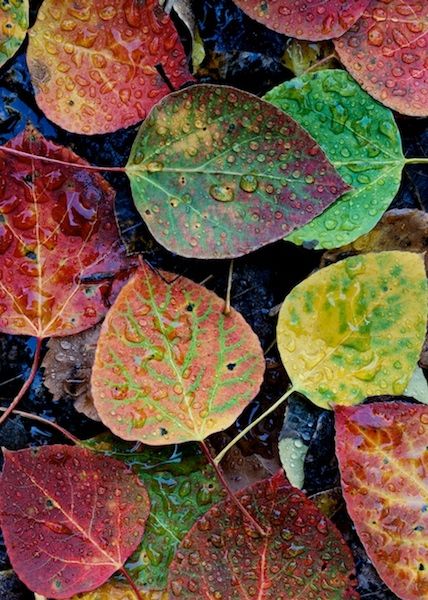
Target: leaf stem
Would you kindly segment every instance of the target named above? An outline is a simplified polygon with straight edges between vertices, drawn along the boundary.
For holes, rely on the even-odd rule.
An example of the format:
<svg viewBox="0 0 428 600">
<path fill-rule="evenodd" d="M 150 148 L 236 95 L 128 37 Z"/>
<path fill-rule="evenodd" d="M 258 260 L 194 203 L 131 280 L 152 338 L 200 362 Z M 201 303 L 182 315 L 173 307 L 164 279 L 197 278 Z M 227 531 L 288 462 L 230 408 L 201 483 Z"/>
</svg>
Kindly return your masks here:
<svg viewBox="0 0 428 600">
<path fill-rule="evenodd" d="M 256 419 L 245 428 L 224 448 L 220 452 L 217 456 L 213 459 L 215 464 L 218 465 L 224 457 L 227 452 L 243 437 L 256 425 L 272 412 L 276 410 L 295 390 L 293 386 L 292 386 L 270 407 Z"/>
<path fill-rule="evenodd" d="M 122 172 L 126 172 L 126 168 L 124 167 L 98 166 L 86 164 L 76 163 L 61 160 L 43 156 L 35 155 L 30 153 L 5 146 L 0 146 L 0 150 L 14 155 L 26 158 L 57 164 L 64 166 L 91 171 L 95 171 Z"/>
<path fill-rule="evenodd" d="M 70 432 L 65 429 L 55 422 L 44 418 L 37 415 L 19 410 L 13 410 L 12 412 L 20 417 L 35 421 L 51 427 L 56 430 L 60 433 L 65 437 L 77 445 L 81 445 L 81 441 Z M 8 410 L 8 408 L 0 407 L 0 411 L 4 411 Z"/>
<path fill-rule="evenodd" d="M 332 53 L 323 58 L 307 68 L 305 71 L 303 71 L 299 77 L 303 76 L 322 65 L 330 61 L 337 58 L 337 56 L 336 52 L 332 52 Z"/>
<path fill-rule="evenodd" d="M 234 261 L 233 258 L 230 262 L 228 274 L 227 289 L 226 294 L 225 305 L 223 310 L 223 314 L 227 316 L 228 315 L 230 314 L 231 310 L 231 294 L 233 274 Z"/>
<path fill-rule="evenodd" d="M 133 580 L 131 576 L 125 567 L 123 565 L 119 571 L 125 578 L 134 592 L 138 600 L 144 600 L 144 599 L 134 580 Z"/>
<path fill-rule="evenodd" d="M 219 480 L 231 499 L 243 515 L 261 535 L 262 537 L 266 537 L 267 533 L 247 510 L 236 496 L 230 487 L 221 469 L 214 459 L 205 441 L 201 441 L 200 444 L 203 451 L 208 461 L 214 469 Z"/>
<path fill-rule="evenodd" d="M 39 367 L 43 338 L 37 337 L 36 346 L 31 369 L 30 373 L 27 379 L 24 383 L 21 389 L 8 407 L 0 418 L 0 425 L 5 421 L 14 410 L 19 403 L 22 398 L 27 392 L 31 386 L 33 382 Z"/>
<path fill-rule="evenodd" d="M 406 158 L 405 160 L 405 164 L 428 164 L 428 157 L 416 157 L 412 158 Z"/>
</svg>

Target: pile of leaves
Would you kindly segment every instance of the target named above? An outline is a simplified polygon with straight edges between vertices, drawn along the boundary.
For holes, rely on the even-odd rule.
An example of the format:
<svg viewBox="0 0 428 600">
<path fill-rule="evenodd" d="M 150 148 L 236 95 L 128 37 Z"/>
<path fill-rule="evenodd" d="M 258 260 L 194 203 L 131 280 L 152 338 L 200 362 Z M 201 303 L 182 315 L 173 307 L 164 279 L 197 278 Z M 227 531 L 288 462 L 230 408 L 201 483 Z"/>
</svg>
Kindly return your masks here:
<svg viewBox="0 0 428 600">
<path fill-rule="evenodd" d="M 0 168 L 0 329 L 11 364 L 4 370 L 14 382 L 12 345 L 27 335 L 34 356 L 21 384 L 6 402 L 0 422 L 17 432 L 22 420 L 55 430 L 61 444 L 46 435 L 6 444 L 0 487 L 0 520 L 12 572 L 1 573 L 2 597 L 18 598 L 20 581 L 39 599 L 111 600 L 287 598 L 354 599 L 366 597 L 428 599 L 428 387 L 422 368 L 428 366 L 426 343 L 427 303 L 426 252 L 428 228 L 422 195 L 426 193 L 426 155 L 428 7 L 418 0 L 233 0 L 212 4 L 208 2 L 135 0 L 0 0 L 1 129 Z M 241 83 L 257 63 L 265 69 L 263 82 Z M 419 208 L 386 210 L 411 193 Z M 50 391 L 59 418 L 36 405 Z M 67 397 L 75 400 L 68 428 L 60 416 Z M 234 27 L 234 49 L 227 45 L 229 27 Z"/>
</svg>

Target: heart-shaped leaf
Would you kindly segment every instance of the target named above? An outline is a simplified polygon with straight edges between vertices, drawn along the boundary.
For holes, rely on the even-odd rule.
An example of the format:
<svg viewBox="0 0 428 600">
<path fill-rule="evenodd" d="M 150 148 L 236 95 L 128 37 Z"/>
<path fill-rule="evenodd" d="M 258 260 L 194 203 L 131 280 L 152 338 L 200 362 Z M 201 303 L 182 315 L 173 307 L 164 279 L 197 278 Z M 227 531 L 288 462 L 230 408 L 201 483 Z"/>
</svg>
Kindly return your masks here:
<svg viewBox="0 0 428 600">
<path fill-rule="evenodd" d="M 426 60 L 428 41 L 428 3 L 417 0 L 372 0 L 364 14 L 352 28 L 335 42 L 335 47 L 341 61 L 351 74 L 369 94 L 387 106 L 403 114 L 415 116 L 428 116 L 428 73 Z"/>
<path fill-rule="evenodd" d="M 270 479 L 258 483 L 238 493 L 238 497 L 269 531 L 267 537 L 261 537 L 243 521 L 242 515 L 230 499 L 218 504 L 208 511 L 193 527 L 180 545 L 169 572 L 170 599 L 201 599 L 226 598 L 230 600 L 241 600 L 245 598 L 259 598 L 265 600 L 276 600 L 283 598 L 313 597 L 322 600 L 347 600 L 360 598 L 354 590 L 353 559 L 341 536 L 332 523 L 326 519 L 304 494 L 291 486 L 280 472 Z"/>
<path fill-rule="evenodd" d="M 277 335 L 278 347 L 284 364 L 296 390 L 304 394 L 314 403 L 324 408 L 331 408 L 333 404 L 351 405 L 359 403 L 368 396 L 386 394 L 402 394 L 414 372 L 424 338 L 427 319 L 427 288 L 423 256 L 411 253 L 392 251 L 351 257 L 321 270 L 312 275 L 292 290 L 283 303 L 279 316 Z"/>
<path fill-rule="evenodd" d="M 333 248 L 350 242 L 373 228 L 394 197 L 399 188 L 404 161 L 399 130 L 390 111 L 375 101 L 343 70 L 323 70 L 283 83 L 266 94 L 265 98 L 292 116 L 314 137 L 343 178 L 353 189 L 345 194 L 325 211 L 305 226 L 291 233 L 286 239 L 297 244 L 305 243 L 317 248 Z"/>
<path fill-rule="evenodd" d="M 79 447 L 54 445 L 14 452 L 4 451 L 5 463 L 0 482 L 0 510 L 1 524 L 10 560 L 20 579 L 32 590 L 48 597 L 62 599 L 98 587 L 119 569 L 139 544 L 150 509 L 148 495 L 142 482 L 121 462 Z"/>
<path fill-rule="evenodd" d="M 82 169 L 12 154 L 0 148 L 0 268 L 2 275 L 0 283 L 0 332 L 29 335 L 41 338 L 76 333 L 90 327 L 100 320 L 108 309 L 110 292 L 116 274 L 130 265 L 120 240 L 113 209 L 114 191 L 99 174 Z M 17 137 L 7 143 L 6 148 L 83 165 L 88 165 L 70 150 L 47 140 L 30 126 Z"/>
<path fill-rule="evenodd" d="M 25 38 L 29 23 L 29 0 L 5 0 L 0 5 L 0 67 L 17 52 Z"/>
<path fill-rule="evenodd" d="M 348 189 L 314 140 L 293 120 L 275 107 L 246 92 L 225 86 L 199 85 L 170 95 L 157 105 L 141 127 L 134 143 L 126 169 L 131 182 L 132 192 L 136 206 L 155 238 L 168 249 L 181 255 L 198 258 L 221 258 L 239 256 L 275 241 L 314 218 Z"/>
<path fill-rule="evenodd" d="M 136 452 L 128 445 L 110 436 L 102 436 L 85 442 L 86 446 L 123 461 L 131 467 L 145 485 L 150 499 L 151 511 L 147 521 L 144 536 L 138 548 L 126 565 L 128 571 L 141 591 L 160 590 L 166 588 L 168 568 L 179 543 L 199 517 L 203 515 L 214 504 L 223 499 L 224 493 L 213 469 L 207 462 L 196 445 L 192 444 L 162 448 L 142 447 Z"/>
<path fill-rule="evenodd" d="M 381 577 L 392 591 L 404 600 L 419 600 L 428 597 L 428 481 L 427 469 L 428 407 L 400 402 L 387 402 L 354 407 L 336 407 L 336 445 L 342 479 L 343 490 L 348 510 L 368 554 Z"/>
<path fill-rule="evenodd" d="M 207 289 L 185 278 L 168 273 L 155 273 L 144 264 L 123 288 L 103 324 L 97 347 L 92 376 L 92 392 L 98 413 L 103 422 L 121 439 L 138 440 L 148 444 L 161 445 L 197 440 L 201 441 L 214 432 L 227 428 L 255 396 L 261 384 L 265 365 L 259 340 L 240 314 L 233 309 L 229 315 L 223 315 L 224 301 Z"/>
<path fill-rule="evenodd" d="M 234 0 L 234 2 L 252 18 L 260 22 L 271 29 L 295 38 L 316 41 L 340 36 L 352 26 L 363 13 L 370 0 L 341 0 L 338 4 L 338 0 L 319 0 L 315 2 L 304 0 Z"/>
<path fill-rule="evenodd" d="M 47 117 L 68 131 L 86 134 L 105 133 L 132 125 L 144 119 L 152 106 L 171 90 L 158 68 L 160 64 L 172 87 L 177 88 L 192 78 L 187 68 L 185 55 L 179 37 L 169 16 L 164 13 L 156 0 L 117 0 L 107 3 L 103 0 L 76 2 L 60 0 L 45 0 L 40 8 L 36 22 L 30 32 L 27 59 L 36 96 L 36 101 Z"/>
</svg>

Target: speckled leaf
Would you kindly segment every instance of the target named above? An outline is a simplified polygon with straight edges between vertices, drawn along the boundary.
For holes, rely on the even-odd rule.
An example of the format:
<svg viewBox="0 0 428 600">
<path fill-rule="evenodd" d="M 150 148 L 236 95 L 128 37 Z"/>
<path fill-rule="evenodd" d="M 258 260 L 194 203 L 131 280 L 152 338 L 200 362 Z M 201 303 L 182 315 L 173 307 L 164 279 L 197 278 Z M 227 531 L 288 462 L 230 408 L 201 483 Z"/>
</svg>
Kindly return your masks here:
<svg viewBox="0 0 428 600">
<path fill-rule="evenodd" d="M 91 590 L 99 586 L 120 568 L 139 543 L 150 508 L 148 497 L 144 486 L 128 467 L 121 462 L 105 456 L 97 455 L 86 449 L 72 446 L 54 445 L 11 452 L 4 449 L 5 463 L 0 482 L 0 518 L 9 558 L 20 579 L 32 590 L 48 597 L 63 599 L 77 593 Z"/>
<path fill-rule="evenodd" d="M 130 266 L 119 237 L 113 211 L 114 191 L 100 175 L 86 170 L 15 155 L 0 149 L 0 268 L 2 276 L 0 283 L 0 332 L 29 335 L 40 337 L 58 336 L 76 333 L 92 326 L 102 318 L 109 306 L 109 297 L 113 290 L 115 275 Z M 47 140 L 33 128 L 28 129 L 6 144 L 7 148 L 84 165 L 88 164 L 70 150 Z"/>
<path fill-rule="evenodd" d="M 245 598 L 259 598 L 265 600 L 279 600 L 302 597 L 323 600 L 355 600 L 360 597 L 354 590 L 353 559 L 341 536 L 332 523 L 325 518 L 305 495 L 291 486 L 280 472 L 272 478 L 259 483 L 238 493 L 238 497 L 265 528 L 271 527 L 269 534 L 262 539 L 250 526 L 244 524 L 242 515 L 230 498 L 216 505 L 197 522 L 183 541 L 170 568 L 169 579 L 170 598 L 200 600 L 219 598 L 230 600 L 241 600 Z"/>
<path fill-rule="evenodd" d="M 172 251 L 184 256 L 199 258 L 220 258 L 240 256 L 278 239 L 317 216 L 345 191 L 347 187 L 312 138 L 294 121 L 277 108 L 246 92 L 225 86 L 199 85 L 170 95 L 157 105 L 139 130 L 126 168 L 130 179 L 135 204 L 157 241 Z"/>
<path fill-rule="evenodd" d="M 0 67 L 17 52 L 25 38 L 29 23 L 29 0 L 3 0 L 0 4 Z"/>
<path fill-rule="evenodd" d="M 69 600 L 137 600 L 137 597 L 134 591 L 128 585 L 118 582 L 112 580 L 98 589 L 88 593 L 80 594 L 74 596 Z M 140 591 L 141 600 L 168 600 L 167 592 L 158 592 L 160 591 L 148 592 Z"/>
<path fill-rule="evenodd" d="M 387 402 L 348 408 L 340 407 L 336 408 L 336 445 L 344 494 L 348 510 L 367 552 L 379 574 L 391 590 L 404 600 L 419 600 L 428 597 L 428 513 L 427 509 L 428 487 L 427 465 L 428 459 L 428 407 L 398 402 Z"/>
<path fill-rule="evenodd" d="M 428 116 L 428 77 L 427 60 L 428 38 L 428 4 L 423 0 L 371 0 L 364 14 L 349 31 L 335 42 L 335 47 L 341 61 L 351 74 L 371 95 L 384 104 L 401 113 L 414 116 Z"/>
<path fill-rule="evenodd" d="M 317 248 L 332 248 L 351 242 L 374 227 L 393 199 L 399 188 L 404 161 L 399 130 L 390 111 L 372 99 L 344 70 L 325 70 L 297 78 L 279 85 L 268 93 L 265 98 L 292 116 L 314 137 L 343 178 L 353 189 L 345 194 L 324 212 L 302 228 L 292 233 L 286 239 L 297 244 L 307 244 Z"/>
<path fill-rule="evenodd" d="M 144 446 L 135 452 L 131 446 L 107 435 L 86 442 L 89 447 L 122 461 L 129 465 L 145 485 L 149 495 L 151 506 L 151 513 L 147 521 L 144 536 L 138 548 L 126 565 L 128 570 L 140 589 L 145 591 L 166 589 L 168 568 L 179 543 L 199 517 L 203 515 L 214 504 L 223 499 L 224 493 L 214 471 L 203 456 L 197 445 L 191 444 L 158 448 Z"/>
<path fill-rule="evenodd" d="M 251 17 L 277 32 L 296 38 L 315 41 L 329 39 L 340 36 L 352 26 L 363 13 L 370 0 L 319 0 L 315 2 L 304 0 L 234 0 L 235 3 Z"/>
<path fill-rule="evenodd" d="M 103 324 L 97 348 L 92 375 L 92 392 L 96 408 L 101 419 L 121 439 L 138 440 L 148 444 L 161 445 L 195 440 L 201 441 L 211 434 L 230 426 L 256 394 L 261 384 L 265 367 L 263 353 L 257 337 L 239 313 L 233 309 L 228 316 L 223 315 L 224 301 L 207 289 L 183 277 L 178 278 L 170 273 L 156 273 L 143 264 L 135 275 L 123 288 Z"/>
<path fill-rule="evenodd" d="M 351 257 L 321 270 L 312 275 L 292 290 L 283 303 L 279 316 L 277 335 L 278 345 L 282 360 L 296 390 L 304 394 L 314 403 L 324 408 L 331 408 L 335 404 L 351 405 L 359 403 L 368 396 L 403 393 L 414 371 L 425 335 L 427 316 L 427 288 L 423 256 L 411 253 L 392 251 Z"/>
<path fill-rule="evenodd" d="M 164 13 L 156 0 L 137 1 L 133 0 L 82 0 L 75 2 L 68 0 L 44 0 L 38 14 L 36 22 L 29 34 L 30 38 L 27 59 L 36 96 L 36 101 L 47 117 L 68 131 L 85 134 L 106 133 L 135 124 L 145 118 L 150 108 L 169 92 L 169 86 L 155 67 L 160 64 L 173 87 L 177 88 L 192 79 L 187 67 L 185 54 L 178 35 L 169 16 Z"/>
</svg>

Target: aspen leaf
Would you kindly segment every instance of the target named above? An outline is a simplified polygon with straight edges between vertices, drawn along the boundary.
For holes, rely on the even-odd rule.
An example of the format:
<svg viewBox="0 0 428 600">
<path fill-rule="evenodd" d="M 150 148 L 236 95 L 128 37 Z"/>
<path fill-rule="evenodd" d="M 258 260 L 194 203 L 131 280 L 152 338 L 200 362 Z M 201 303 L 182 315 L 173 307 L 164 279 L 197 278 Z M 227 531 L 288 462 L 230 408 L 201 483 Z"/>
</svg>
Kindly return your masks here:
<svg viewBox="0 0 428 600">
<path fill-rule="evenodd" d="M 17 52 L 25 38 L 29 23 L 29 0 L 7 0 L 0 3 L 0 67 Z"/>
</svg>

